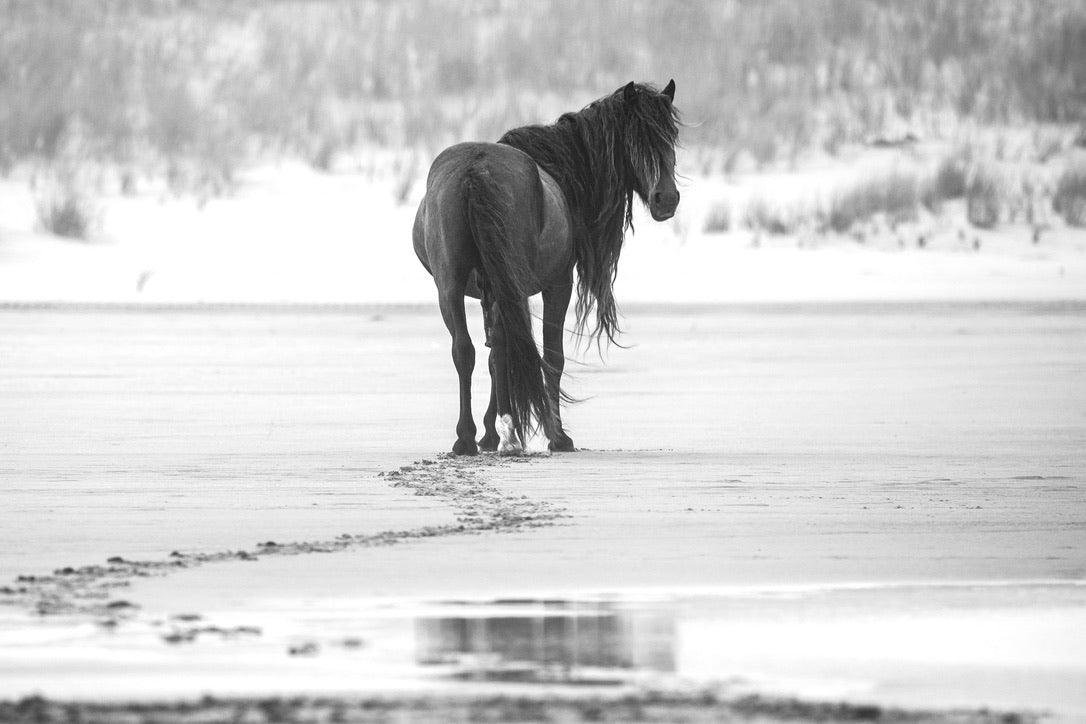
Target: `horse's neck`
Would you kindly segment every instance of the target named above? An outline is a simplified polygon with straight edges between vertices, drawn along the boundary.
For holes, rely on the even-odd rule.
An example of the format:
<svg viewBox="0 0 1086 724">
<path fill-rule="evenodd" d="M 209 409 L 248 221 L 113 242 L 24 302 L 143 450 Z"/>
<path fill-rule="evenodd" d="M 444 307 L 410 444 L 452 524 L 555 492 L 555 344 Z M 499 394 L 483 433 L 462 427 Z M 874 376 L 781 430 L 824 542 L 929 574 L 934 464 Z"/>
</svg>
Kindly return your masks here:
<svg viewBox="0 0 1086 724">
<path fill-rule="evenodd" d="M 601 153 L 594 153 L 583 136 L 578 136 L 578 142 L 582 147 L 576 150 L 586 158 L 592 159 L 588 169 L 581 169 L 577 182 L 579 194 L 586 194 L 588 199 L 581 198 L 581 210 L 586 225 L 594 234 L 603 231 L 599 223 L 602 212 L 606 212 L 608 219 L 617 211 L 624 217 L 629 190 L 626 186 L 623 172 L 624 160 L 615 153 L 610 159 Z"/>
<path fill-rule="evenodd" d="M 537 144 L 528 137 L 518 138 L 515 130 L 506 141 L 532 156 L 537 165 L 557 181 L 573 217 L 588 236 L 595 237 L 609 232 L 618 214 L 620 226 L 624 221 L 629 190 L 625 178 L 625 162 L 616 151 L 622 146 L 616 142 L 607 143 L 607 149 L 593 148 L 592 135 L 577 127 L 577 123 L 586 121 L 569 116 L 550 127 L 534 127 L 518 130 L 547 137 L 547 143 Z"/>
</svg>

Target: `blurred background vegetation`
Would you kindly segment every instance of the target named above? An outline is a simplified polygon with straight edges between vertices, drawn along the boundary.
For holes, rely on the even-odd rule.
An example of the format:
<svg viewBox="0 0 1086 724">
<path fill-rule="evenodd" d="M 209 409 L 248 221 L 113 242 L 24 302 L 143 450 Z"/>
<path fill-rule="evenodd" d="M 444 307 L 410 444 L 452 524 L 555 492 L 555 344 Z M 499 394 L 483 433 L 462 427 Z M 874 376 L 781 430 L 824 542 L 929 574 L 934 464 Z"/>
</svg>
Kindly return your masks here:
<svg viewBox="0 0 1086 724">
<path fill-rule="evenodd" d="M 112 168 L 122 193 L 148 178 L 166 179 L 171 188 L 215 194 L 229 189 L 243 166 L 268 157 L 298 157 L 320 170 L 332 170 L 344 154 L 394 152 L 395 164 L 413 170 L 442 147 L 458 140 L 495 139 L 508 127 L 551 120 L 633 79 L 678 83 L 677 101 L 690 125 L 681 138 L 698 165 L 686 173 L 728 173 L 741 163 L 759 168 L 791 162 L 811 151 L 833 155 L 845 144 L 900 138 L 950 138 L 964 124 L 1014 126 L 1074 125 L 1086 118 L 1086 0 L 462 0 L 0 0 L 0 174 L 19 167 L 70 169 L 88 162 Z M 1086 143 L 1073 135 L 1039 135 L 1031 153 L 1047 153 L 1044 146 Z M 948 179 L 966 190 L 967 179 Z"/>
</svg>

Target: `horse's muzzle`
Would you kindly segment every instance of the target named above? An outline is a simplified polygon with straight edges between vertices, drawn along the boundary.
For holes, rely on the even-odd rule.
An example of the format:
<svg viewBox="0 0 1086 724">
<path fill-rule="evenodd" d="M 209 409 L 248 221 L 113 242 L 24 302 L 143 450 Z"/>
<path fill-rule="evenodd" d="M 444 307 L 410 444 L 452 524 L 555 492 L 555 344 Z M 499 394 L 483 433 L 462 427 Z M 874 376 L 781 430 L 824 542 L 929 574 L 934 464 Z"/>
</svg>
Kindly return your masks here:
<svg viewBox="0 0 1086 724">
<path fill-rule="evenodd" d="M 664 221 L 673 217 L 679 203 L 680 195 L 677 190 L 663 191 L 658 191 L 654 192 L 650 200 L 649 209 L 652 218 L 656 221 Z"/>
</svg>

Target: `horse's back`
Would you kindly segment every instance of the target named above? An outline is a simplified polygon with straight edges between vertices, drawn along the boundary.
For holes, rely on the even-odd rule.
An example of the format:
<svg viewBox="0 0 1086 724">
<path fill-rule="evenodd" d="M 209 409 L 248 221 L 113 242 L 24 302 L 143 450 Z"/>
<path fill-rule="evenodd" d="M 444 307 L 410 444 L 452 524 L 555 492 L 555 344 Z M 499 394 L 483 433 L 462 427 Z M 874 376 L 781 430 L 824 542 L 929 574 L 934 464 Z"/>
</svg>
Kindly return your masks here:
<svg viewBox="0 0 1086 724">
<path fill-rule="evenodd" d="M 433 162 L 427 182 L 428 189 L 435 183 L 440 183 L 445 176 L 463 172 L 472 165 L 482 165 L 506 179 L 522 176 L 530 176 L 536 170 L 536 165 L 532 158 L 524 152 L 507 145 L 487 142 L 463 142 L 452 145 L 441 152 Z"/>
</svg>

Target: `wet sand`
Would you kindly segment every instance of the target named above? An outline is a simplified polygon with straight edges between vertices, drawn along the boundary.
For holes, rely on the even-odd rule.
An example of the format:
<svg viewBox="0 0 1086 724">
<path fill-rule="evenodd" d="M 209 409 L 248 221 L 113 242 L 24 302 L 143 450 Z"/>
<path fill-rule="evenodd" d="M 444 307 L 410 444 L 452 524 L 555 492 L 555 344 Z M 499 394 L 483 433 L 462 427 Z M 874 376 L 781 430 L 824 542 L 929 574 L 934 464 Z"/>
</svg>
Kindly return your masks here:
<svg viewBox="0 0 1086 724">
<path fill-rule="evenodd" d="M 629 310 L 627 349 L 571 367 L 570 392 L 587 399 L 565 414 L 580 453 L 510 462 L 488 457 L 466 463 L 438 457 L 451 443 L 456 390 L 444 328 L 429 310 L 79 312 L 47 309 L 1 311 L 0 472 L 9 503 L 0 514 L 0 585 L 11 580 L 0 615 L 0 696 L 138 697 L 418 690 L 419 677 L 357 679 L 396 659 L 374 655 L 354 667 L 334 644 L 364 631 L 369 653 L 380 647 L 382 621 L 408 622 L 399 645 L 411 649 L 410 622 L 423 602 L 510 597 L 625 601 L 674 612 L 682 673 L 744 681 L 734 692 L 920 706 L 1086 711 L 1073 683 L 1086 671 L 1086 656 L 1075 655 L 1086 603 L 1086 318 L 1081 307 L 1053 305 L 820 305 Z M 696 637 L 719 637 L 730 657 L 689 653 Z M 235 665 L 259 663 L 258 676 L 215 678 Z M 990 637 L 1020 639 L 996 651 L 980 643 Z M 766 604 L 782 596 L 801 602 L 783 611 Z M 784 641 L 765 645 L 783 619 Z M 317 655 L 290 655 L 311 642 Z M 475 389 L 487 389 L 480 363 Z"/>
</svg>

